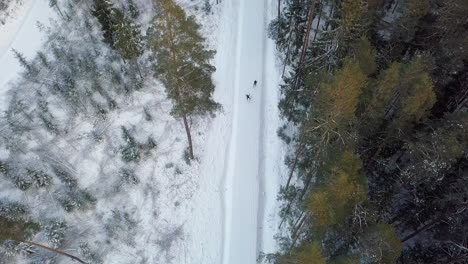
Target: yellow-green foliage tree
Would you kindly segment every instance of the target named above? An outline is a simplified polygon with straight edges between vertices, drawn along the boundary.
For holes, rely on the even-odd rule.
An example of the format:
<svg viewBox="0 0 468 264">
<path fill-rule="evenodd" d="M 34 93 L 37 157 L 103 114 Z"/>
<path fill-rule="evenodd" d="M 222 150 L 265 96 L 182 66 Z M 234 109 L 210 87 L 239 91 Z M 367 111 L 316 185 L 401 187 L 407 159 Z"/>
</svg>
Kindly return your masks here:
<svg viewBox="0 0 468 264">
<path fill-rule="evenodd" d="M 369 228 L 368 228 L 366 233 L 362 236 L 359 242 L 358 241 L 361 256 L 361 260 L 363 260 L 363 263 L 373 263 L 392 264 L 396 263 L 401 254 L 402 248 L 401 241 L 396 235 L 394 228 L 390 225 L 385 223 L 381 223 Z"/>
<path fill-rule="evenodd" d="M 331 168 L 329 175 L 327 175 L 325 183 L 310 193 L 308 204 L 308 209 L 311 213 L 311 223 L 314 229 L 320 237 L 336 225 L 344 224 L 346 219 L 351 215 L 356 205 L 365 201 L 367 197 L 367 183 L 365 178 L 361 171 L 361 161 L 352 151 L 345 151 L 337 162 Z"/>
<path fill-rule="evenodd" d="M 392 63 L 388 68 L 381 72 L 376 80 L 369 87 L 371 95 L 365 108 L 365 112 L 362 117 L 362 133 L 365 135 L 371 135 L 386 121 L 395 120 L 393 128 L 398 129 L 403 129 L 412 124 L 421 122 L 428 114 L 436 100 L 436 96 L 433 87 L 432 81 L 423 58 L 415 58 L 406 64 L 396 63 Z"/>
<path fill-rule="evenodd" d="M 401 64 L 399 63 L 392 63 L 389 67 L 380 73 L 376 81 L 375 80 L 369 88 L 370 88 L 372 95 L 362 119 L 363 121 L 363 132 L 366 134 L 371 134 L 376 131 L 386 118 L 386 115 L 390 112 L 389 106 L 391 106 L 392 100 L 395 96 L 395 93 L 400 80 Z"/>
<path fill-rule="evenodd" d="M 360 95 L 367 82 L 367 77 L 360 67 L 358 63 L 347 57 L 342 67 L 332 75 L 325 76 L 319 86 L 318 92 L 314 101 L 314 106 L 308 119 L 304 124 L 301 131 L 305 139 L 312 134 L 316 135 L 319 134 L 323 143 L 328 143 L 334 138 L 338 138 L 342 139 L 346 137 L 346 133 L 355 120 L 355 113 Z"/>
<path fill-rule="evenodd" d="M 279 264 L 326 264 L 326 258 L 323 256 L 320 244 L 317 242 L 312 242 L 307 244 L 297 249 L 293 250 L 290 255 L 286 256 L 279 260 Z"/>
<path fill-rule="evenodd" d="M 341 27 L 343 32 L 342 36 L 347 40 L 353 39 L 362 35 L 362 32 L 366 26 L 366 10 L 362 0 L 343 0 L 341 4 L 341 8 L 340 8 L 342 19 Z"/>
<path fill-rule="evenodd" d="M 436 100 L 436 96 L 433 87 L 432 80 L 427 70 L 423 58 L 415 58 L 409 62 L 409 64 L 403 69 L 401 80 L 401 109 L 398 116 L 398 123 L 403 126 L 409 123 L 418 123 L 425 117 L 426 117 Z"/>
<path fill-rule="evenodd" d="M 366 37 L 362 37 L 356 41 L 351 46 L 351 53 L 359 65 L 362 71 L 368 76 L 374 73 L 377 69 L 377 65 L 375 61 L 376 51 L 370 42 Z"/>
</svg>

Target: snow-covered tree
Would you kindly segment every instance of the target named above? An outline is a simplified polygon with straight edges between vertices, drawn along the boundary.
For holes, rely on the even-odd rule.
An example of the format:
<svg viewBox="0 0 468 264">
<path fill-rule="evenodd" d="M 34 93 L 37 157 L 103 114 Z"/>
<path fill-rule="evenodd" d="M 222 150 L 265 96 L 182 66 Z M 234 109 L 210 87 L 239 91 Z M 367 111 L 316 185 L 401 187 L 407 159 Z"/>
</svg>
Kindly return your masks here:
<svg viewBox="0 0 468 264">
<path fill-rule="evenodd" d="M 110 0 L 94 0 L 94 4 L 93 8 L 92 13 L 97 19 L 101 25 L 102 31 L 103 31 L 104 41 L 110 45 L 113 46 L 113 40 L 112 17 L 112 12 L 113 6 Z"/>
<path fill-rule="evenodd" d="M 112 25 L 114 33 L 113 36 L 113 47 L 118 50 L 122 57 L 126 61 L 131 61 L 137 68 L 140 74 L 140 77 L 142 77 L 137 60 L 142 55 L 144 43 L 143 42 L 143 38 L 141 34 L 140 26 L 138 25 L 129 17 L 122 11 L 118 9 L 113 9 L 112 18 Z"/>
<path fill-rule="evenodd" d="M 68 228 L 65 222 L 63 221 L 57 220 L 53 220 L 51 221 L 45 225 L 45 229 L 46 237 L 48 241 L 52 246 L 53 248 L 57 248 L 61 246 L 65 238 L 65 234 Z"/>
<path fill-rule="evenodd" d="M 214 114 L 221 106 L 213 100 L 212 95 L 214 91 L 214 85 L 211 78 L 212 73 L 215 71 L 215 67 L 210 64 L 210 60 L 214 55 L 214 51 L 208 50 L 204 47 L 204 39 L 199 33 L 199 27 L 194 18 L 186 15 L 183 9 L 172 0 L 162 0 L 160 1 L 154 1 L 155 7 L 155 15 L 152 21 L 152 25 L 148 32 L 149 45 L 155 57 L 155 74 L 165 85 L 168 96 L 174 103 L 171 113 L 175 118 L 182 118 L 188 139 L 190 158 L 194 158 L 192 141 L 189 121 L 189 117 L 193 115 L 199 115 Z"/>
</svg>

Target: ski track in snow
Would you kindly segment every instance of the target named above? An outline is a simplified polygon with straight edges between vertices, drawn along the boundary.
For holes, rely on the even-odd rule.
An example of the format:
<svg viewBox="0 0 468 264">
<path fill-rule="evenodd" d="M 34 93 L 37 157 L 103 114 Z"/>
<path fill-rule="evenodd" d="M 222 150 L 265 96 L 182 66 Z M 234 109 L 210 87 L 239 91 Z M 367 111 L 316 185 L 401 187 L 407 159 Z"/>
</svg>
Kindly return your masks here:
<svg viewBox="0 0 468 264">
<path fill-rule="evenodd" d="M 259 206 L 263 191 L 259 189 L 263 186 L 263 169 L 261 156 L 264 149 L 263 144 L 262 132 L 264 128 L 263 120 L 264 94 L 264 63 L 266 40 L 266 0 L 249 1 L 245 0 L 238 0 L 237 13 L 232 16 L 238 18 L 237 39 L 234 56 L 236 60 L 235 69 L 223 69 L 235 74 L 232 124 L 232 128 L 225 174 L 225 181 L 226 191 L 224 199 L 224 225 L 223 264 L 255 263 L 261 246 L 261 227 L 263 222 L 261 210 Z M 252 98 L 251 102 L 246 99 L 246 94 L 250 94 Z M 253 85 L 254 79 L 258 81 L 257 87 Z"/>
<path fill-rule="evenodd" d="M 281 159 L 279 139 L 275 134 L 280 122 L 277 107 L 279 73 L 275 66 L 274 43 L 266 37 L 267 24 L 272 16 L 270 10 L 275 1 L 269 0 L 223 0 L 215 65 L 217 69 L 214 78 L 216 83 L 215 100 L 223 105 L 223 111 L 213 120 L 206 139 L 206 146 L 201 163 L 200 184 L 200 191 L 194 207 L 194 221 L 188 224 L 192 226 L 191 263 L 228 264 L 255 264 L 260 251 L 270 252 L 276 249 L 273 237 L 276 232 L 276 198 L 280 170 L 278 164 Z M 246 101 L 246 94 L 251 94 L 252 101 Z M 253 86 L 254 79 L 258 81 L 257 87 Z"/>
</svg>

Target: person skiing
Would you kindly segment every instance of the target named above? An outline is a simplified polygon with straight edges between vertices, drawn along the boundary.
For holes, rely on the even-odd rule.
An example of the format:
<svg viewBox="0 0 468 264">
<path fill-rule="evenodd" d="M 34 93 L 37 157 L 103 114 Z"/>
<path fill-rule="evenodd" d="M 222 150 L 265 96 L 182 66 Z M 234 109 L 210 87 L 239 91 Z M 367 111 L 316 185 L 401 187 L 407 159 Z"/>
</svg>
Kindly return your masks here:
<svg viewBox="0 0 468 264">
<path fill-rule="evenodd" d="M 246 94 L 246 100 L 249 101 L 251 100 L 251 98 L 250 94 Z"/>
<path fill-rule="evenodd" d="M 255 87 L 257 84 L 257 80 L 254 80 L 253 86 Z"/>
</svg>

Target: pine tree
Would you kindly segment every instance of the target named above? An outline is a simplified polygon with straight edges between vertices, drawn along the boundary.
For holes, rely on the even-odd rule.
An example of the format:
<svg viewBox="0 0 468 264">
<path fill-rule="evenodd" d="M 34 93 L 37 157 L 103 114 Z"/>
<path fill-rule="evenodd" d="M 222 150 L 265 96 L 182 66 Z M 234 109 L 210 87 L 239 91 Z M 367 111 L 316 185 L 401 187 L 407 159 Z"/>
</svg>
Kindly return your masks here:
<svg viewBox="0 0 468 264">
<path fill-rule="evenodd" d="M 396 236 L 394 228 L 391 225 L 382 223 L 369 228 L 365 234 L 360 238 L 359 245 L 359 250 L 361 254 L 361 260 L 364 263 L 374 263 L 391 264 L 396 263 L 401 254 L 402 248 L 401 242 L 397 236 Z"/>
<path fill-rule="evenodd" d="M 367 82 L 367 78 L 358 64 L 350 59 L 346 59 L 342 68 L 335 72 L 333 76 L 328 75 L 324 76 L 321 83 L 319 84 L 318 93 L 312 105 L 314 105 L 308 118 L 301 129 L 302 137 L 307 137 L 312 134 L 318 134 L 328 139 L 322 143 L 326 143 L 335 138 L 346 139 L 346 132 L 354 120 L 358 102 L 360 95 Z"/>
<path fill-rule="evenodd" d="M 326 259 L 322 254 L 321 245 L 317 242 L 313 242 L 305 245 L 296 251 L 292 252 L 291 256 L 287 257 L 285 260 L 281 261 L 280 260 L 280 264 L 292 263 L 303 264 L 326 264 Z"/>
<path fill-rule="evenodd" d="M 370 97 L 369 101 L 365 107 L 365 111 L 361 119 L 362 125 L 362 135 L 371 135 L 376 132 L 376 131 L 384 121 L 389 119 L 389 118 L 395 110 L 395 104 L 396 106 L 395 97 L 400 80 L 401 68 L 401 63 L 392 63 L 389 67 L 380 73 L 377 79 L 370 87 Z"/>
<path fill-rule="evenodd" d="M 127 7 L 130 14 L 133 19 L 139 18 L 140 12 L 137 5 L 135 4 L 134 0 L 127 0 Z"/>
<path fill-rule="evenodd" d="M 399 21 L 399 27 L 397 33 L 400 34 L 403 39 L 407 41 L 411 41 L 413 39 L 414 35 L 417 30 L 418 23 L 421 18 L 429 13 L 430 9 L 430 0 L 414 0 L 412 1 L 407 1 L 403 2 L 401 10 L 402 15 Z"/>
<path fill-rule="evenodd" d="M 142 77 L 138 64 L 137 59 L 142 55 L 143 51 L 143 38 L 140 30 L 140 26 L 136 24 L 127 16 L 121 10 L 117 9 L 113 9 L 112 18 L 113 32 L 114 30 L 113 39 L 113 47 L 119 51 L 124 60 L 128 60 L 135 64 L 137 68 L 140 73 L 140 77 Z"/>
<path fill-rule="evenodd" d="M 65 222 L 58 220 L 53 220 L 48 223 L 45 227 L 45 231 L 46 237 L 48 241 L 52 246 L 54 248 L 59 248 L 62 244 L 65 239 L 65 234 L 67 230 L 68 227 Z"/>
<path fill-rule="evenodd" d="M 95 16 L 101 25 L 101 26 L 103 33 L 104 41 L 112 47 L 113 47 L 113 36 L 114 34 L 112 26 L 112 11 L 113 7 L 111 2 L 108 0 L 94 0 L 94 4 L 93 9 L 91 12 L 93 16 Z"/>
<path fill-rule="evenodd" d="M 49 5 L 52 9 L 53 8 L 55 7 L 59 13 L 62 18 L 65 19 L 65 17 L 62 12 L 58 4 L 58 1 L 56 0 L 49 0 Z"/>
<path fill-rule="evenodd" d="M 205 10 L 206 15 L 210 14 L 212 7 L 210 1 L 211 0 L 205 0 L 203 8 L 204 12 Z"/>
<path fill-rule="evenodd" d="M 203 46 L 204 38 L 199 35 L 199 26 L 193 17 L 187 17 L 183 9 L 172 0 L 161 0 L 159 1 L 154 1 L 156 13 L 152 22 L 152 26 L 147 34 L 149 37 L 149 45 L 154 54 L 156 62 L 154 66 L 155 70 L 155 75 L 162 81 L 166 88 L 167 95 L 174 103 L 171 113 L 175 118 L 182 118 L 188 139 L 190 158 L 194 158 L 192 141 L 189 122 L 189 117 L 193 115 L 199 115 L 214 114 L 221 106 L 212 99 L 214 87 L 211 77 L 216 68 L 210 64 L 210 60 L 214 55 L 214 51 L 208 50 Z"/>
<path fill-rule="evenodd" d="M 30 72 L 34 69 L 33 68 L 30 62 L 28 62 L 24 55 L 15 49 L 12 49 L 13 53 L 16 58 L 20 63 L 23 68 L 24 68 L 29 72 Z"/>
<path fill-rule="evenodd" d="M 402 73 L 401 88 L 401 109 L 398 116 L 398 123 L 402 126 L 409 123 L 418 123 L 429 114 L 429 111 L 435 103 L 436 98 L 431 77 L 427 71 L 423 58 L 415 58 L 406 66 Z"/>
<path fill-rule="evenodd" d="M 77 257 L 59 250 L 55 249 L 33 242 L 29 240 L 32 236 L 40 230 L 40 225 L 36 223 L 31 221 L 21 220 L 11 220 L 0 215 L 0 241 L 12 240 L 13 241 L 25 243 L 59 254 L 66 256 L 81 263 L 87 264 L 84 261 Z"/>
<path fill-rule="evenodd" d="M 334 163 L 329 171 L 322 180 L 325 183 L 311 192 L 308 204 L 308 209 L 312 214 L 312 218 L 311 222 L 318 235 L 324 235 L 330 228 L 336 224 L 344 224 L 346 218 L 352 214 L 352 211 L 356 205 L 366 200 L 367 184 L 365 178 L 361 173 L 361 163 L 359 158 L 353 153 L 349 151 L 345 151 L 338 160 Z"/>
</svg>

